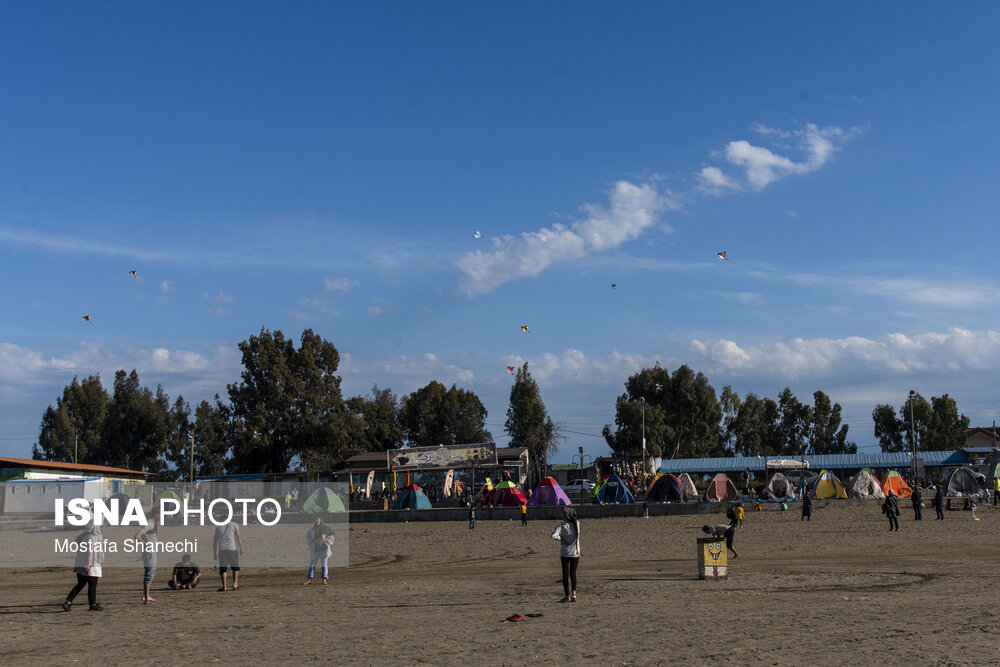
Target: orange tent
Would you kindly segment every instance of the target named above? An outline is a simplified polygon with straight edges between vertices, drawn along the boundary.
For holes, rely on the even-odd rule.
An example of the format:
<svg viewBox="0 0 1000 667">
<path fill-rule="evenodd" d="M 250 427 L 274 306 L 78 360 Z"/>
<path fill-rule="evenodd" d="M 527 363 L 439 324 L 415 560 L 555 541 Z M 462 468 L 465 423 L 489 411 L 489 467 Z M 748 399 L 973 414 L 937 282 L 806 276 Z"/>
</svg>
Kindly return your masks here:
<svg viewBox="0 0 1000 667">
<path fill-rule="evenodd" d="M 723 473 L 718 473 L 709 484 L 704 495 L 704 499 L 708 501 L 732 501 L 740 499 L 740 494 L 731 480 Z"/>
<path fill-rule="evenodd" d="M 898 472 L 894 471 L 889 471 L 882 480 L 881 488 L 887 496 L 891 490 L 896 497 L 905 498 L 912 496 L 912 492 L 910 488 L 906 483 Z"/>
</svg>

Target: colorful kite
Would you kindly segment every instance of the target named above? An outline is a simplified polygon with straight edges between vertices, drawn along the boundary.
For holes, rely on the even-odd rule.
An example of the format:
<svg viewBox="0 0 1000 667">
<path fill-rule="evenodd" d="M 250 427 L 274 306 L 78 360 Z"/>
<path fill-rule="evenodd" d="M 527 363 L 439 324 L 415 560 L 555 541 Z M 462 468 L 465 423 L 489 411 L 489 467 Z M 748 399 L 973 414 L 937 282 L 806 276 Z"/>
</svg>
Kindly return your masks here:
<svg viewBox="0 0 1000 667">
<path fill-rule="evenodd" d="M 130 270 L 128 274 L 134 278 L 138 277 L 137 276 L 137 271 L 135 270 Z"/>
<path fill-rule="evenodd" d="M 89 315 L 85 315 L 80 318 L 85 322 L 91 322 L 91 318 Z"/>
<path fill-rule="evenodd" d="M 478 231 L 478 230 L 474 232 L 473 236 L 475 239 L 479 239 L 483 238 L 483 236 L 480 231 Z"/>
<path fill-rule="evenodd" d="M 529 326 L 525 325 L 523 325 L 520 327 L 522 332 L 530 333 L 529 328 Z"/>
<path fill-rule="evenodd" d="M 515 367 L 513 366 L 506 366 L 506 368 L 507 372 L 513 375 L 515 374 Z"/>
<path fill-rule="evenodd" d="M 717 257 L 720 259 L 728 261 L 726 255 L 727 255 L 726 251 L 722 251 L 717 253 Z"/>
<path fill-rule="evenodd" d="M 613 290 L 616 289 L 616 283 L 612 282 L 611 285 L 611 286 Z"/>
</svg>

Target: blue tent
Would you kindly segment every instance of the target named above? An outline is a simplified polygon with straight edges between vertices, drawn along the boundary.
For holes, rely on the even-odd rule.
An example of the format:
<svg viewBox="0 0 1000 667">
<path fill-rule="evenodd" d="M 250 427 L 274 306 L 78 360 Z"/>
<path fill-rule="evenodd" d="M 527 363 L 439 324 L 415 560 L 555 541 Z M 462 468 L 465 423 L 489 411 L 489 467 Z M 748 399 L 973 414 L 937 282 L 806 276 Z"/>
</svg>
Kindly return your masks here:
<svg viewBox="0 0 1000 667">
<path fill-rule="evenodd" d="M 685 502 L 685 493 L 679 480 L 673 474 L 660 474 L 650 486 L 645 498 L 650 501 L 658 501 L 681 502 Z"/>
<path fill-rule="evenodd" d="M 633 495 L 618 475 L 611 474 L 600 488 L 595 498 L 595 503 L 605 504 L 626 503 L 630 503 L 635 502 Z"/>
<path fill-rule="evenodd" d="M 416 485 L 409 485 L 404 488 L 394 504 L 392 509 L 430 509 L 432 506 L 428 499 L 420 487 Z"/>
</svg>

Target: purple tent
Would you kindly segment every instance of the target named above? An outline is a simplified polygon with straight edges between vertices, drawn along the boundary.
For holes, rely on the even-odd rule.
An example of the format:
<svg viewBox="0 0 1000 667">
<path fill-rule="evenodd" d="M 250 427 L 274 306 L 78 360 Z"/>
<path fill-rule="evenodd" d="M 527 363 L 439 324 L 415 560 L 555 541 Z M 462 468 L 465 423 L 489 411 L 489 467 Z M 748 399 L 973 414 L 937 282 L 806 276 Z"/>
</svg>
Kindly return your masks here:
<svg viewBox="0 0 1000 667">
<path fill-rule="evenodd" d="M 543 505 L 569 505 L 572 503 L 554 478 L 550 477 L 544 477 L 531 495 L 528 501 L 528 505 L 534 506 Z"/>
</svg>

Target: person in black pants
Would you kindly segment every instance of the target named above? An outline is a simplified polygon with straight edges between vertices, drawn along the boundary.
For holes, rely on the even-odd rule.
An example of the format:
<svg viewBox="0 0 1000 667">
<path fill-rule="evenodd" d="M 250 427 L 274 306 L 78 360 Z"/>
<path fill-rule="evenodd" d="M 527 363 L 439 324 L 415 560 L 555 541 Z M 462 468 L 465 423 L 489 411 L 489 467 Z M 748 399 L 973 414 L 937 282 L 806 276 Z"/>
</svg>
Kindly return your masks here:
<svg viewBox="0 0 1000 667">
<path fill-rule="evenodd" d="M 885 501 L 883 504 L 883 512 L 889 520 L 890 528 L 889 527 L 890 532 L 894 531 L 898 532 L 899 528 L 898 520 L 899 512 L 898 504 L 894 492 L 889 491 Z"/>
<path fill-rule="evenodd" d="M 915 486 L 914 487 L 911 498 L 914 514 L 914 520 L 919 522 L 922 518 L 922 495 L 919 487 Z"/>
<path fill-rule="evenodd" d="M 560 554 L 562 573 L 562 579 L 565 596 L 560 602 L 576 602 L 577 596 L 577 570 L 580 554 L 580 524 L 574 509 L 568 507 L 563 509 L 563 522 L 554 530 L 550 536 L 553 540 L 557 540 L 561 543 Z"/>
<path fill-rule="evenodd" d="M 942 485 L 937 484 L 934 500 L 934 505 L 936 512 L 936 520 L 943 520 L 944 518 L 943 510 L 944 506 L 944 489 Z"/>
<path fill-rule="evenodd" d="M 97 602 L 97 587 L 102 574 L 103 551 L 96 550 L 95 545 L 100 544 L 103 539 L 100 528 L 91 522 L 87 527 L 86 531 L 77 537 L 77 541 L 81 546 L 77 553 L 74 568 L 77 578 L 77 583 L 71 590 L 61 606 L 64 611 L 69 612 L 73 601 L 85 586 L 88 590 L 89 611 L 104 611 L 103 606 Z"/>
<path fill-rule="evenodd" d="M 802 515 L 800 520 L 806 520 L 811 521 L 812 507 L 812 500 L 807 494 L 802 497 Z"/>
</svg>

